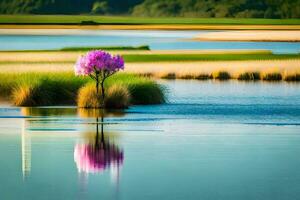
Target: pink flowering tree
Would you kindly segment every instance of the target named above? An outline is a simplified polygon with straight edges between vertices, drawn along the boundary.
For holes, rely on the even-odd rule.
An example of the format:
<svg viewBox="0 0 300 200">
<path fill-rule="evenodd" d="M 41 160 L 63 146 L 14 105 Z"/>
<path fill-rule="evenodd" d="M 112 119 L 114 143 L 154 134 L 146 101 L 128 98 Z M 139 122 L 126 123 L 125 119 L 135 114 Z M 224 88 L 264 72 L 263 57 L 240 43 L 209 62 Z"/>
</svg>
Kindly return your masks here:
<svg viewBox="0 0 300 200">
<path fill-rule="evenodd" d="M 86 76 L 90 76 L 96 83 L 96 87 L 97 97 L 99 94 L 99 84 L 101 88 L 101 90 L 102 103 L 104 107 L 105 92 L 104 83 L 106 79 L 120 70 L 124 70 L 124 61 L 122 57 L 118 55 L 114 56 L 107 52 L 100 50 L 95 50 L 88 52 L 86 55 L 79 57 L 75 65 L 75 75 L 79 76 L 81 75 Z"/>
</svg>

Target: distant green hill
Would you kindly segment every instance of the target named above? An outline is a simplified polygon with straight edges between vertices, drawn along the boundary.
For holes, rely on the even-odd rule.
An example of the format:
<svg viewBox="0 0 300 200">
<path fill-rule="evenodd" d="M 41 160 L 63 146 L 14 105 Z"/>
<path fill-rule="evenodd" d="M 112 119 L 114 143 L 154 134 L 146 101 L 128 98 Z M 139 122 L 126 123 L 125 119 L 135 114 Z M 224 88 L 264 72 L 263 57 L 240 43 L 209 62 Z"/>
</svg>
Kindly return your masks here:
<svg viewBox="0 0 300 200">
<path fill-rule="evenodd" d="M 249 18 L 300 18 L 300 0 L 158 0 L 146 0 L 141 4 L 136 6 L 133 10 L 133 14 L 139 16 L 153 16 L 157 17 L 162 16 L 173 16 L 196 17 L 219 17 L 223 18 L 226 17 Z"/>
<path fill-rule="evenodd" d="M 129 13 L 132 8 L 136 5 L 143 2 L 143 0 L 108 0 L 102 1 L 104 0 L 0 0 L 0 13 L 3 14 L 85 14 L 89 13 L 102 14 L 120 14 Z"/>
<path fill-rule="evenodd" d="M 300 0 L 0 0 L 0 14 L 93 14 L 110 15 L 131 14 L 135 16 L 159 17 L 163 16 L 168 17 L 178 16 L 183 17 L 215 17 L 222 18 L 226 17 L 249 18 L 300 18 Z"/>
</svg>

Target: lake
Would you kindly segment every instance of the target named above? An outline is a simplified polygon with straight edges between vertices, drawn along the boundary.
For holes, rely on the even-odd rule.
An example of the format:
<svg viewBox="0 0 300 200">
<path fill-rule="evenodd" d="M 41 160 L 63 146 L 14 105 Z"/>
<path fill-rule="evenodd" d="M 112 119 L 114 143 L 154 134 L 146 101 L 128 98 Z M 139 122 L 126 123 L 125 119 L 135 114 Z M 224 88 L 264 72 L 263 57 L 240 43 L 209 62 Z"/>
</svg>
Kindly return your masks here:
<svg viewBox="0 0 300 200">
<path fill-rule="evenodd" d="M 4 103 L 0 103 L 0 199 L 118 199 L 123 200 L 138 199 L 142 200 L 159 199 L 171 200 L 178 199 L 218 199 L 293 200 L 300 197 L 300 85 L 283 82 L 278 83 L 229 81 L 225 82 L 212 81 L 174 80 L 176 81 L 159 81 L 168 88 L 168 102 L 162 105 L 140 106 L 133 106 L 124 112 L 105 113 L 102 124 L 100 114 L 90 111 L 67 107 L 16 108 Z"/>
<path fill-rule="evenodd" d="M 43 30 L 19 29 L 14 30 L 14 34 L 8 34 L 10 30 L 4 29 L 0 29 L 0 50 L 32 50 L 59 49 L 64 47 L 83 46 L 128 46 L 149 45 L 152 50 L 182 50 L 186 49 L 219 50 L 237 50 L 241 49 L 254 50 L 270 50 L 275 53 L 300 53 L 300 43 L 294 42 L 244 42 L 200 41 L 193 41 L 191 39 L 200 34 L 206 33 L 209 31 L 174 31 L 126 30 L 67 30 L 58 29 L 53 32 L 53 30 L 41 29 Z"/>
</svg>

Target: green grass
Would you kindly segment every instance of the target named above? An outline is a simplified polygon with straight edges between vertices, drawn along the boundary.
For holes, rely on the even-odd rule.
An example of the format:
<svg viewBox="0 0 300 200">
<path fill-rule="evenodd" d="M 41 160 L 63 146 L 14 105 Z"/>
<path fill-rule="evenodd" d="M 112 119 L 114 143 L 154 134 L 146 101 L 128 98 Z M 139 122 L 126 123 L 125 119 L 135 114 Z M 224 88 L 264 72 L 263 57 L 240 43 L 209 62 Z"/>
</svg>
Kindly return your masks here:
<svg viewBox="0 0 300 200">
<path fill-rule="evenodd" d="M 79 15 L 0 15 L 0 24 L 61 24 L 65 25 L 90 24 L 92 25 L 95 24 L 130 25 L 134 25 L 161 24 L 179 24 L 186 25 L 190 24 L 193 25 L 197 24 L 210 25 L 300 25 L 300 19 L 247 19 L 225 18 L 196 18 L 164 17 L 160 18 L 144 17 L 118 16 L 101 16 Z"/>
<path fill-rule="evenodd" d="M 33 53 L 44 52 L 58 52 L 56 53 L 63 52 L 75 52 L 79 51 L 85 52 L 87 51 L 99 49 L 109 51 L 122 51 L 146 50 L 150 50 L 150 47 L 147 45 L 142 45 L 140 46 L 85 46 L 79 47 L 81 46 L 76 46 L 72 47 L 72 46 L 59 49 L 40 50 L 0 50 L 0 52 L 8 52 L 12 53 L 17 52 L 29 52 Z"/>
<path fill-rule="evenodd" d="M 28 73 L 12 74 L 0 73 L 0 93 L 2 98 L 6 98 L 12 100 L 13 103 L 17 105 L 32 106 L 38 106 L 45 105 L 43 106 L 56 105 L 72 105 L 76 104 L 76 101 L 78 90 L 86 84 L 92 81 L 89 77 L 77 77 L 72 74 L 74 73 L 62 72 L 60 73 Z M 165 102 L 164 88 L 151 79 L 129 74 L 121 73 L 113 76 L 107 79 L 105 87 L 108 88 L 112 85 L 116 84 L 120 84 L 128 87 L 129 92 L 132 99 L 131 104 L 156 104 Z"/>
<path fill-rule="evenodd" d="M 300 54 L 274 54 L 270 52 L 266 51 L 266 52 L 242 53 L 237 54 L 237 53 L 212 54 L 133 54 L 124 54 L 120 53 L 123 57 L 126 63 L 139 62 L 165 62 L 188 61 L 234 61 L 257 60 L 277 60 L 296 59 L 300 59 Z M 8 64 L 9 63 L 14 64 L 23 63 L 32 64 L 36 64 L 38 62 L 26 61 L 19 61 L 13 62 L 15 61 L 6 62 L 0 61 L 0 63 Z M 68 63 L 74 63 L 74 61 L 70 61 L 66 60 L 67 61 L 57 61 L 59 62 L 54 61 L 48 62 L 50 61 L 39 61 L 38 63 L 55 63 L 59 64 Z M 19 52 L 17 51 L 10 51 L 10 53 Z M 23 52 L 32 52 L 30 51 L 20 51 Z M 61 51 L 52 51 L 58 53 Z M 75 50 L 69 50 L 72 51 L 77 51 Z M 43 52 L 41 51 L 35 51 L 38 52 Z M 3 51 L 6 52 L 8 51 Z"/>
<path fill-rule="evenodd" d="M 129 50 L 150 50 L 150 47 L 148 45 L 144 45 L 142 46 L 135 46 L 137 47 L 131 46 L 97 46 L 79 47 L 66 47 L 59 50 L 60 51 L 86 51 L 99 49 L 109 51 L 113 51 L 118 50 L 116 51 Z"/>
<path fill-rule="evenodd" d="M 166 88 L 158 84 L 154 81 L 146 77 L 139 76 L 135 75 L 125 74 L 120 74 L 117 76 L 113 76 L 108 79 L 107 84 L 107 85 L 120 84 L 126 85 L 128 89 L 131 97 L 131 103 L 134 104 L 140 104 L 144 105 L 149 104 L 160 104 L 165 102 L 166 100 L 165 91 L 166 93 Z"/>
<path fill-rule="evenodd" d="M 298 59 L 300 58 L 300 54 L 281 54 L 263 53 L 259 53 L 255 54 L 252 53 L 248 54 L 143 54 L 145 55 L 139 54 L 132 54 L 122 55 L 126 62 L 158 62 L 181 61 L 231 61 L 252 60 L 272 60 L 276 59 L 280 60 L 287 59 Z"/>
</svg>

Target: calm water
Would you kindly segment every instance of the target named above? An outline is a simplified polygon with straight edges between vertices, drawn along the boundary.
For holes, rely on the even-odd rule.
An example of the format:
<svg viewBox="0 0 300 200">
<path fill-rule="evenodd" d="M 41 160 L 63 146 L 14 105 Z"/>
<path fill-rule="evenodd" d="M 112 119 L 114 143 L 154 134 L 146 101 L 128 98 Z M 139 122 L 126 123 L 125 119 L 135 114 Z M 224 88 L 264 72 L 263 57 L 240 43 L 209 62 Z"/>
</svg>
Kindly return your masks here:
<svg viewBox="0 0 300 200">
<path fill-rule="evenodd" d="M 149 45 L 151 49 L 155 50 L 194 49 L 201 49 L 205 50 L 214 49 L 253 49 L 270 50 L 276 53 L 295 53 L 300 52 L 300 43 L 284 42 L 226 42 L 214 41 L 200 42 L 189 40 L 200 34 L 206 33 L 209 31 L 152 31 L 124 30 L 116 30 L 112 31 L 108 30 L 68 30 L 70 31 L 62 30 L 57 30 L 56 34 L 49 33 L 49 30 L 41 30 L 33 35 L 23 30 L 19 30 L 20 34 L 12 35 L 5 34 L 0 29 L 0 50 L 22 50 L 59 49 L 64 47 L 81 46 L 128 46 Z"/>
<path fill-rule="evenodd" d="M 101 114 L 72 107 L 56 108 L 16 108 L 3 104 L 0 109 L 0 199 L 153 199 L 230 199 L 263 200 L 267 199 L 292 200 L 300 198 L 300 85 L 284 83 L 273 84 L 260 82 L 254 83 L 246 83 L 231 81 L 222 83 L 218 82 L 179 81 L 162 81 L 169 89 L 169 102 L 163 105 L 151 106 L 134 106 L 122 113 L 104 113 L 104 125 L 101 127 Z"/>
</svg>

